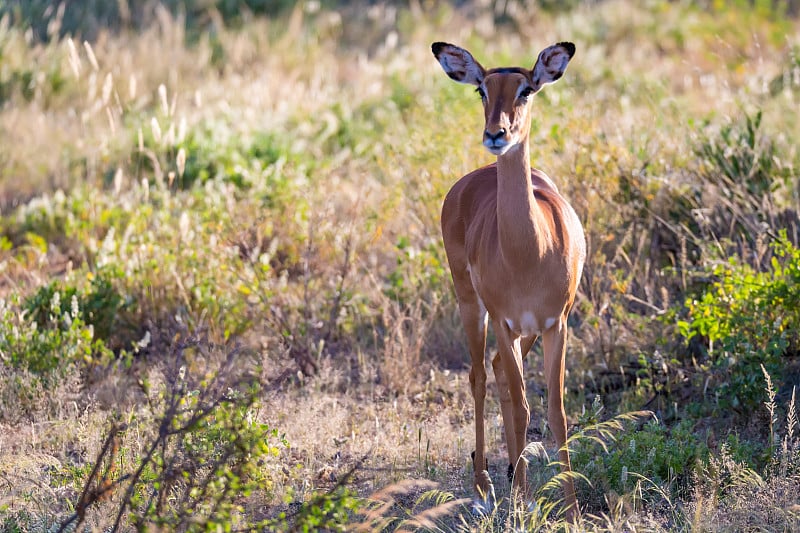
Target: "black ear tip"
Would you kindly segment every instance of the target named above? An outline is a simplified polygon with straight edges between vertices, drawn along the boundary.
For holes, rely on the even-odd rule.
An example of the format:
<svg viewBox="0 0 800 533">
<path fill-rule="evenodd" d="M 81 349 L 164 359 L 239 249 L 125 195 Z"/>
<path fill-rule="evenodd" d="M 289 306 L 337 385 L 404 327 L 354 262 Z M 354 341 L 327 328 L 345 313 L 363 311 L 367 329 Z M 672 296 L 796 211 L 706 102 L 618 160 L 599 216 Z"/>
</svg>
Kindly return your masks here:
<svg viewBox="0 0 800 533">
<path fill-rule="evenodd" d="M 558 45 L 564 48 L 567 52 L 570 58 L 570 59 L 574 56 L 576 49 L 575 45 L 573 43 L 569 42 L 562 42 L 558 43 Z"/>
<path fill-rule="evenodd" d="M 446 45 L 446 43 L 442 42 L 433 42 L 431 46 L 432 53 L 436 56 L 438 56 L 441 51 Z"/>
</svg>

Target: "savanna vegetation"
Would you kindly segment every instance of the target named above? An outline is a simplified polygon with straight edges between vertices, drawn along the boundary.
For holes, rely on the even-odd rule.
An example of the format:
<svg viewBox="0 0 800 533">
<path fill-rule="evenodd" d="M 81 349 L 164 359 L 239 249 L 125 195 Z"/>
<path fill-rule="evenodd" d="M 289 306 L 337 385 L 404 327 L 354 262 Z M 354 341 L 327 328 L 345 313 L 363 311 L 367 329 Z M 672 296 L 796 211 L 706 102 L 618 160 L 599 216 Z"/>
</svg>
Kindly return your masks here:
<svg viewBox="0 0 800 533">
<path fill-rule="evenodd" d="M 578 531 L 800 531 L 800 439 L 794 389 L 800 380 L 800 152 L 800 26 L 796 1 L 608 1 L 343 2 L 235 1 L 61 2 L 4 0 L 0 2 L 0 523 L 1 531 L 198 530 L 425 530 L 442 531 L 565 530 L 551 439 L 546 428 L 541 349 L 535 346 L 525 365 L 532 414 L 529 452 L 533 502 L 510 500 L 498 398 L 489 385 L 487 432 L 490 468 L 502 504 L 488 517 L 470 513 L 473 423 L 465 344 L 437 225 L 442 197 L 459 176 L 493 159 L 480 145 L 482 119 L 478 95 L 446 78 L 429 50 L 439 39 L 468 47 L 484 65 L 532 65 L 539 50 L 552 42 L 571 40 L 578 49 L 563 80 L 537 94 L 531 138 L 533 163 L 551 176 L 585 223 L 589 255 L 570 325 L 566 388 L 572 454 L 583 518 Z"/>
</svg>

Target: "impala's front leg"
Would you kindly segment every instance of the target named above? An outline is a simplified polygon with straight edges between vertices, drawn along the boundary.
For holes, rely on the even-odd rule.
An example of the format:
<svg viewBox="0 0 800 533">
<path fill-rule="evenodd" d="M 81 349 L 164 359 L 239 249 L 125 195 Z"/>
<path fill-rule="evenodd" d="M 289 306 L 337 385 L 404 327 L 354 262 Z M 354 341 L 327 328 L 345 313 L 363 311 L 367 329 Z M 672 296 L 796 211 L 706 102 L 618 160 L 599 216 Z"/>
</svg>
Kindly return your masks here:
<svg viewBox="0 0 800 533">
<path fill-rule="evenodd" d="M 473 363 L 470 373 L 470 382 L 475 408 L 475 449 L 472 455 L 474 474 L 474 483 L 476 491 L 482 499 L 481 506 L 484 507 L 483 511 L 492 511 L 495 504 L 494 488 L 488 472 L 488 466 L 485 451 L 485 439 L 484 416 L 486 385 L 486 372 L 482 360 L 479 364 Z"/>
<path fill-rule="evenodd" d="M 504 364 L 498 351 L 492 361 L 493 368 L 499 396 L 501 401 L 501 410 L 504 424 L 505 438 L 506 439 L 509 462 L 507 474 L 509 483 L 513 481 L 516 460 L 521 452 L 517 453 L 516 446 L 513 415 L 513 403 L 511 397 L 508 380 L 506 374 Z M 522 339 L 521 344 L 521 360 L 524 360 L 537 338 L 535 335 Z"/>
<path fill-rule="evenodd" d="M 571 472 L 571 464 L 567 444 L 567 421 L 563 402 L 566 342 L 566 318 L 562 318 L 562 320 L 543 335 L 543 341 L 545 368 L 545 376 L 547 381 L 548 409 L 548 422 L 555 439 L 563 472 L 567 473 Z M 572 477 L 565 477 L 562 486 L 564 491 L 566 511 L 568 519 L 575 520 L 580 514 L 577 503 L 574 485 Z"/>
<path fill-rule="evenodd" d="M 474 487 L 481 500 L 477 502 L 477 512 L 492 512 L 496 503 L 493 485 L 488 472 L 485 450 L 484 414 L 487 377 L 484 362 L 487 321 L 487 314 L 485 309 L 471 289 L 468 278 L 460 279 L 454 276 L 459 300 L 459 309 L 466 334 L 471 361 L 471 368 L 469 376 L 470 388 L 474 400 L 475 416 L 475 450 L 472 455 L 474 471 Z"/>
<path fill-rule="evenodd" d="M 527 495 L 527 460 L 521 455 L 526 445 L 526 438 L 527 428 L 530 422 L 530 409 L 527 401 L 523 374 L 521 338 L 513 334 L 504 321 L 493 321 L 493 327 L 497 337 L 499 354 L 504 371 L 510 402 L 510 421 L 505 421 L 507 443 L 510 461 L 513 466 L 513 486 Z"/>
<path fill-rule="evenodd" d="M 507 473 L 509 482 L 513 482 L 514 466 L 517 456 L 515 442 L 515 437 L 513 415 L 513 403 L 511 397 L 507 378 L 503 361 L 499 350 L 492 360 L 492 365 L 500 399 L 502 417 L 504 425 L 504 431 L 505 439 L 509 461 Z"/>
</svg>

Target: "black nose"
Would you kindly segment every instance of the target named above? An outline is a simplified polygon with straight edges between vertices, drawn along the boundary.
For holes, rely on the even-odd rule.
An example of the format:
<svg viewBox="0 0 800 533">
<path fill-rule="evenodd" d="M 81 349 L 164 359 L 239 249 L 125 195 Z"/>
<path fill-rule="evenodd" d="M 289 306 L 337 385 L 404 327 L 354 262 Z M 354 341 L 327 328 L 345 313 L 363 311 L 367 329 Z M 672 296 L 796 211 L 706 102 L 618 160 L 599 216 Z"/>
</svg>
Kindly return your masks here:
<svg viewBox="0 0 800 533">
<path fill-rule="evenodd" d="M 484 134 L 487 139 L 492 141 L 496 141 L 502 138 L 506 135 L 506 131 L 503 127 L 500 130 L 493 134 L 488 130 L 485 130 Z"/>
</svg>

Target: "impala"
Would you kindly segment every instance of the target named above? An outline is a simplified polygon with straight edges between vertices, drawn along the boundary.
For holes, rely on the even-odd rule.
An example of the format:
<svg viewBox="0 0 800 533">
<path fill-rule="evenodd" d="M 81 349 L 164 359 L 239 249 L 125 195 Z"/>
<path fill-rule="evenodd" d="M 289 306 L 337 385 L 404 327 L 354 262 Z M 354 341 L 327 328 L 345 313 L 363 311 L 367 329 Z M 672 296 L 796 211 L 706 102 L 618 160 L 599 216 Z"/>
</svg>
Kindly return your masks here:
<svg viewBox="0 0 800 533">
<path fill-rule="evenodd" d="M 432 52 L 448 76 L 458 82 L 476 86 L 483 103 L 485 119 L 482 144 L 498 158 L 496 163 L 476 170 L 461 178 L 445 196 L 441 218 L 443 239 L 471 358 L 470 385 L 475 407 L 474 486 L 480 497 L 476 502 L 482 510 L 495 506 L 492 483 L 486 465 L 484 426 L 484 405 L 487 375 L 484 361 L 487 326 L 490 317 L 499 349 L 492 363 L 499 392 L 509 463 L 508 473 L 514 488 L 526 492 L 526 460 L 523 454 L 530 417 L 523 374 L 523 360 L 538 336 L 543 338 L 544 368 L 547 385 L 547 419 L 559 450 L 559 458 L 565 473 L 571 470 L 567 445 L 567 424 L 563 402 L 567 322 L 585 259 L 585 236 L 577 215 L 546 174 L 529 166 L 529 140 L 533 95 L 544 86 L 560 79 L 576 49 L 572 43 L 562 42 L 543 49 L 532 70 L 517 67 L 486 69 L 466 50 L 448 43 L 433 43 Z M 574 519 L 579 515 L 572 478 L 568 473 L 562 480 L 567 516 Z"/>
</svg>

